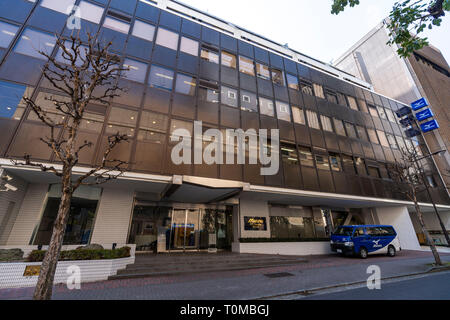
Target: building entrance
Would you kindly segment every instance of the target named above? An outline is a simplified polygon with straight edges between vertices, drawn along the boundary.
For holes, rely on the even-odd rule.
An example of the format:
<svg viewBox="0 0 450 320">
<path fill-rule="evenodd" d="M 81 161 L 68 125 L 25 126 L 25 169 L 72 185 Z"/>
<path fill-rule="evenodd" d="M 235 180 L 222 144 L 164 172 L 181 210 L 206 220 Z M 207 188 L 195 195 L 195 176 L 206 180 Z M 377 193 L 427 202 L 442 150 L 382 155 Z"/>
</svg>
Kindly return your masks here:
<svg viewBox="0 0 450 320">
<path fill-rule="evenodd" d="M 142 204 L 138 202 L 135 206 L 129 236 L 129 243 L 135 243 L 137 251 L 172 252 L 187 251 L 195 251 L 213 249 L 231 249 L 232 237 L 232 206 L 205 206 L 180 204 L 172 205 Z"/>
</svg>

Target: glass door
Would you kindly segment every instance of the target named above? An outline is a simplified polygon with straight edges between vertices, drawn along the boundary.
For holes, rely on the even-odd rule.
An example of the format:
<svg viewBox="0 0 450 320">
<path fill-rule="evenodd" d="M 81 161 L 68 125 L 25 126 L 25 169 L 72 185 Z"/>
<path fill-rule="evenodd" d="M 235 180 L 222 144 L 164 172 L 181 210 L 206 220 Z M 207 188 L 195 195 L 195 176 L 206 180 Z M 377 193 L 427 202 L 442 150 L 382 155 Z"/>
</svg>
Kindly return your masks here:
<svg viewBox="0 0 450 320">
<path fill-rule="evenodd" d="M 173 209 L 172 217 L 171 240 L 171 244 L 170 249 L 179 250 L 185 250 L 186 224 L 186 210 L 182 209 Z"/>
</svg>

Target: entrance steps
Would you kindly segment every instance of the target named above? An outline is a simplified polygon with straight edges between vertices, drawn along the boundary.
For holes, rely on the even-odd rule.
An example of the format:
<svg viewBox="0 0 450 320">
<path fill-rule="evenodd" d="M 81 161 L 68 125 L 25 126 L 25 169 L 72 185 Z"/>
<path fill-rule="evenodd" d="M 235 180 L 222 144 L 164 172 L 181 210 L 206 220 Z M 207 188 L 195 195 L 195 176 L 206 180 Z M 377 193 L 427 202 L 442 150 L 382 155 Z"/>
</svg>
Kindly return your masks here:
<svg viewBox="0 0 450 320">
<path fill-rule="evenodd" d="M 227 252 L 220 252 L 215 254 L 201 253 L 181 253 L 159 254 L 137 254 L 134 265 L 128 265 L 126 269 L 118 271 L 117 275 L 108 277 L 110 280 L 115 279 L 122 279 L 163 276 L 168 276 L 197 273 L 202 273 L 230 271 L 272 267 L 294 265 L 308 262 L 304 257 L 294 256 L 265 255 L 253 254 L 242 254 Z"/>
</svg>

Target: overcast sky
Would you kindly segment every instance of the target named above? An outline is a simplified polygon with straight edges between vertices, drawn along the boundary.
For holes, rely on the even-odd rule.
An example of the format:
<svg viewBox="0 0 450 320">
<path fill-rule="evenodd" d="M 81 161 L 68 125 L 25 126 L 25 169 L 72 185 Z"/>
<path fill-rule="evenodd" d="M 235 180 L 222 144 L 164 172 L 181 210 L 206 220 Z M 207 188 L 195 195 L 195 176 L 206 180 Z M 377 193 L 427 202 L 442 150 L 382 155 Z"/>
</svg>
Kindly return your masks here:
<svg viewBox="0 0 450 320">
<path fill-rule="evenodd" d="M 331 14 L 331 0 L 198 0 L 181 0 L 187 4 L 268 38 L 282 44 L 288 43 L 291 48 L 328 63 L 338 58 L 389 14 L 396 0 L 362 0 L 360 5 L 354 8 L 349 8 L 337 16 Z M 431 44 L 437 47 L 444 55 L 450 64 L 450 14 L 444 17 L 443 25 L 427 33 Z"/>
</svg>

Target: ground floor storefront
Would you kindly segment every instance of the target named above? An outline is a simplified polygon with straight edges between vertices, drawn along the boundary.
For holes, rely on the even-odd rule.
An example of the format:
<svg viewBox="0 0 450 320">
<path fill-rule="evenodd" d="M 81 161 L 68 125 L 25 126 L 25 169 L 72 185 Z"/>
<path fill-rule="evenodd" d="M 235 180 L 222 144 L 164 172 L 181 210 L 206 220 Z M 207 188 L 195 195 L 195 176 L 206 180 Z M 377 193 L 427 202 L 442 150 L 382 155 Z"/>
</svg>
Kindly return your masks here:
<svg viewBox="0 0 450 320">
<path fill-rule="evenodd" d="M 397 231 L 403 249 L 419 250 L 418 229 L 412 204 L 401 201 L 258 186 L 240 182 L 184 176 L 160 176 L 129 174 L 99 187 L 80 187 L 73 196 L 63 244 L 72 247 L 89 244 L 100 244 L 107 249 L 130 245 L 134 251 L 159 253 L 197 251 L 217 252 L 223 250 L 246 253 L 304 255 L 329 253 L 329 235 L 338 225 L 359 224 L 384 224 L 393 225 Z M 60 199 L 60 186 L 55 178 L 50 174 L 34 170 L 4 166 L 16 190 L 0 192 L 0 248 L 23 248 L 27 251 L 48 244 Z M 437 230 L 432 205 L 422 203 L 421 207 L 432 230 Z M 446 225 L 450 230 L 450 206 L 438 206 L 439 212 Z M 433 236 L 437 243 L 442 237 Z"/>
</svg>

